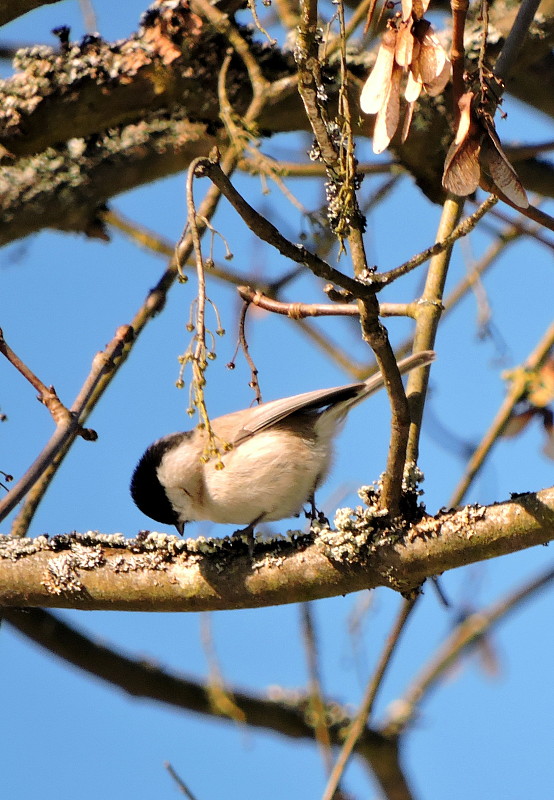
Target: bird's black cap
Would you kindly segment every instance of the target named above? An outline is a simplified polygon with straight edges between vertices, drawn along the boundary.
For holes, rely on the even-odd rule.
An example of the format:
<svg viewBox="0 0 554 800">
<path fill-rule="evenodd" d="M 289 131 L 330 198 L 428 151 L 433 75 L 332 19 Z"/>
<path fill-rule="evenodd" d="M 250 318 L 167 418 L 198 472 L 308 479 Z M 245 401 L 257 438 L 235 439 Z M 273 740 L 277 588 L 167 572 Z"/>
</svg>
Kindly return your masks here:
<svg viewBox="0 0 554 800">
<path fill-rule="evenodd" d="M 146 515 L 158 522 L 175 525 L 181 533 L 183 527 L 168 498 L 163 487 L 158 478 L 157 470 L 165 453 L 177 446 L 186 438 L 191 435 L 189 431 L 182 433 L 175 433 L 158 440 L 148 447 L 135 468 L 131 481 L 130 490 L 133 500 L 139 509 Z"/>
</svg>

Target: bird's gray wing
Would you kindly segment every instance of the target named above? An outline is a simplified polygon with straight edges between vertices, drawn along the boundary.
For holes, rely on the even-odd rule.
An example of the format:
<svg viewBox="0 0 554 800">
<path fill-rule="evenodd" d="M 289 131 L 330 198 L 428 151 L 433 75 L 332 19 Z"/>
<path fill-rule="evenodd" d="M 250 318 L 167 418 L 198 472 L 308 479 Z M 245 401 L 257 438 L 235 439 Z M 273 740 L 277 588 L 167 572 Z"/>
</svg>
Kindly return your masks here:
<svg viewBox="0 0 554 800">
<path fill-rule="evenodd" d="M 316 390 L 290 397 L 264 403 L 250 409 L 248 423 L 240 429 L 233 443 L 237 445 L 254 434 L 280 422 L 294 413 L 320 409 L 354 397 L 366 388 L 364 383 L 356 383 L 328 389 Z"/>
</svg>

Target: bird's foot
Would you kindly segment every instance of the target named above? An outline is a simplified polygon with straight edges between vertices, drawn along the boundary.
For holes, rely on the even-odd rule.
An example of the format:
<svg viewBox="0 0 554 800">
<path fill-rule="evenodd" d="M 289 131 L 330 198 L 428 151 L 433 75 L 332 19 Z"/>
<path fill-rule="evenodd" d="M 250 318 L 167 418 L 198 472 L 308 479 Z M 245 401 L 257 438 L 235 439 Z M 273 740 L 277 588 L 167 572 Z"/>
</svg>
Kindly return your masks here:
<svg viewBox="0 0 554 800">
<path fill-rule="evenodd" d="M 312 522 L 317 521 L 322 525 L 329 526 L 329 521 L 322 511 L 320 511 L 316 508 L 315 501 L 315 497 L 312 495 L 309 500 L 310 506 L 309 510 L 304 510 L 304 513 L 307 519 L 308 519 Z"/>
<path fill-rule="evenodd" d="M 246 540 L 249 556 L 252 557 L 253 555 L 255 542 L 254 531 L 255 526 L 259 522 L 260 518 L 257 518 L 243 529 L 239 529 L 233 532 L 232 537 L 240 537 Z"/>
</svg>

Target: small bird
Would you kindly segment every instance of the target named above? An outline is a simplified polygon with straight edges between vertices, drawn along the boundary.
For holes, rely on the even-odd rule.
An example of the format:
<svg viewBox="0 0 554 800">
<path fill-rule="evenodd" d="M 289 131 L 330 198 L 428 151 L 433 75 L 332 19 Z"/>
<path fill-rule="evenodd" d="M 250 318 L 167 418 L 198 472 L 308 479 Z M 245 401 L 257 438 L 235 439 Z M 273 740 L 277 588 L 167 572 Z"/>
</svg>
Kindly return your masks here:
<svg viewBox="0 0 554 800">
<path fill-rule="evenodd" d="M 333 441 L 348 411 L 384 385 L 383 377 L 379 372 L 364 382 L 299 394 L 228 414 L 210 421 L 217 440 L 230 448 L 220 456 L 224 468 L 216 468 L 215 461 L 203 459 L 208 434 L 200 426 L 191 431 L 174 433 L 157 440 L 146 449 L 133 474 L 130 488 L 133 501 L 143 513 L 159 522 L 174 525 L 182 536 L 186 522 L 203 520 L 247 526 L 243 531 L 253 542 L 253 529 L 258 522 L 279 520 L 299 514 L 305 503 L 310 503 L 315 514 L 314 492 L 327 476 L 333 453 Z M 401 374 L 428 364 L 435 358 L 434 351 L 422 351 L 398 362 Z"/>
</svg>

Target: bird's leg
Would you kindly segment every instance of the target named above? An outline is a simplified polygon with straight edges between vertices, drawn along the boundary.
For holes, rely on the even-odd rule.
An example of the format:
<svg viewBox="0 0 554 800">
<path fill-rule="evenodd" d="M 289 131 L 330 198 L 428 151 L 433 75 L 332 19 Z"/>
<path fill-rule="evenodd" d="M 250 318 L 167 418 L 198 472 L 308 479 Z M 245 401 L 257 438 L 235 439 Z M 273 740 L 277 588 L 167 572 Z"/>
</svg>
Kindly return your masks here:
<svg viewBox="0 0 554 800">
<path fill-rule="evenodd" d="M 262 519 L 264 515 L 262 514 L 250 523 L 245 528 L 234 531 L 232 535 L 234 537 L 241 537 L 246 536 L 246 541 L 248 548 L 249 554 L 251 558 L 253 555 L 255 541 L 254 534 L 254 529 L 258 522 Z"/>
<path fill-rule="evenodd" d="M 329 520 L 325 516 L 322 511 L 318 511 L 318 510 L 315 504 L 315 491 L 313 491 L 309 497 L 308 500 L 310 507 L 309 511 L 304 511 L 306 518 L 312 521 L 316 520 L 322 524 L 329 526 Z"/>
</svg>

